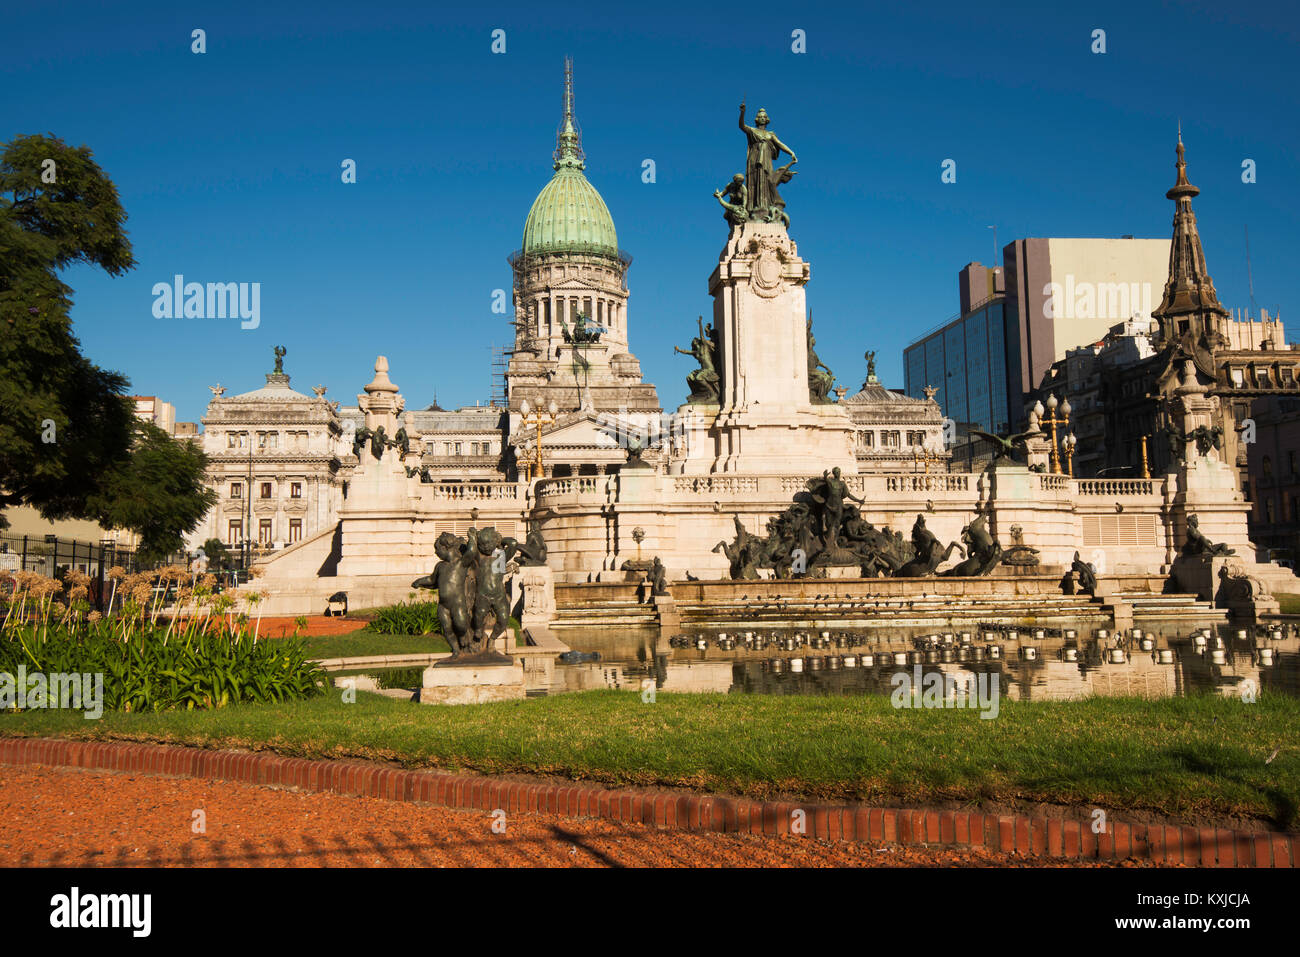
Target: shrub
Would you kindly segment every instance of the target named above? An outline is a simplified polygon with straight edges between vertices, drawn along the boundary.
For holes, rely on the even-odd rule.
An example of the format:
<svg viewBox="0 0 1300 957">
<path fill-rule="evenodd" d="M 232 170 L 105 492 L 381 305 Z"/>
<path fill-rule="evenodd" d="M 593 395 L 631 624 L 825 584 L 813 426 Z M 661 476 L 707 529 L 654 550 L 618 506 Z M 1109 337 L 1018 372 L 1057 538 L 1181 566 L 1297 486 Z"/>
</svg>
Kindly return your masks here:
<svg viewBox="0 0 1300 957">
<path fill-rule="evenodd" d="M 394 605 L 382 607 L 375 612 L 370 624 L 371 630 L 379 634 L 392 635 L 412 635 L 441 634 L 441 627 L 438 618 L 438 603 L 434 601 L 421 601 L 419 602 L 400 602 Z"/>
<path fill-rule="evenodd" d="M 84 598 L 79 573 L 69 572 L 67 584 L 21 572 L 0 581 L 0 671 L 15 675 L 20 665 L 30 674 L 103 674 L 103 708 L 133 712 L 217 707 L 244 702 L 278 702 L 310 697 L 324 692 L 326 676 L 317 664 L 308 659 L 302 639 L 258 641 L 245 613 L 234 614 L 236 599 L 229 594 L 213 595 L 208 578 L 191 588 L 179 583 L 191 578 L 185 569 L 165 569 L 160 573 L 130 576 L 115 568 L 108 576 L 115 581 L 116 615 L 93 612 Z M 171 619 L 159 620 L 167 592 L 175 606 Z M 55 600 L 68 585 L 68 605 Z M 250 608 L 257 596 L 247 595 Z"/>
</svg>

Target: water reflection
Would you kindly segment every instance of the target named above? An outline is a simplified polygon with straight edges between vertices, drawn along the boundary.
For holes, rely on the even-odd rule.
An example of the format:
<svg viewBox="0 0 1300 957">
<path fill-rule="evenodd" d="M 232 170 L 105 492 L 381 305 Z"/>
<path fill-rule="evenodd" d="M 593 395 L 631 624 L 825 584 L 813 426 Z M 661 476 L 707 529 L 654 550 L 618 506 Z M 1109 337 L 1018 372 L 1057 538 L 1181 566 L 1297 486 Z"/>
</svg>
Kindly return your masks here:
<svg viewBox="0 0 1300 957">
<path fill-rule="evenodd" d="M 1014 629 L 999 625 L 970 632 L 936 633 L 926 629 L 876 628 L 853 631 L 692 632 L 663 643 L 652 629 L 606 635 L 584 650 L 600 650 L 600 663 L 556 666 L 550 693 L 606 687 L 632 689 L 654 686 L 665 691 L 704 691 L 763 694 L 889 695 L 893 675 L 900 670 L 938 672 L 960 687 L 981 674 L 997 675 L 1001 694 L 1015 700 L 1070 700 L 1094 695 L 1168 697 L 1196 690 L 1236 696 L 1268 691 L 1300 696 L 1300 638 L 1294 625 L 1269 624 L 1249 628 L 1220 622 L 1142 625 L 1121 634 L 1080 621 L 1075 627 Z"/>
</svg>

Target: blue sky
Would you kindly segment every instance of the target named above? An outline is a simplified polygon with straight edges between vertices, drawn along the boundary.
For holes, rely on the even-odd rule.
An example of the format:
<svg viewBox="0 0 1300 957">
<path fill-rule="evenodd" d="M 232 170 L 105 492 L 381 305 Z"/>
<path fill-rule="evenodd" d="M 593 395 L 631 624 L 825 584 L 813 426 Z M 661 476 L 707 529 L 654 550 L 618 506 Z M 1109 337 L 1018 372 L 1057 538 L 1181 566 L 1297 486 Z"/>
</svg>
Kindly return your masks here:
<svg viewBox="0 0 1300 957">
<path fill-rule="evenodd" d="M 774 130 L 800 154 L 799 177 L 785 188 L 795 242 L 812 267 L 808 294 L 822 357 L 846 387 L 857 388 L 871 347 L 886 385 L 902 388 L 902 347 L 957 311 L 956 271 L 969 260 L 991 261 L 993 223 L 1000 243 L 1024 236 L 1169 236 L 1176 122 L 1181 118 L 1191 181 L 1203 189 L 1195 204 L 1211 272 L 1225 306 L 1248 306 L 1244 226 L 1248 225 L 1256 301 L 1289 321 L 1300 236 L 1295 189 L 1300 143 L 1296 55 L 1300 18 L 1293 6 L 1273 3 L 909 4 L 595 4 L 264 3 L 59 3 L 11 4 L 0 76 L 0 139 L 45 131 L 90 148 L 120 190 L 139 267 L 116 280 L 84 267 L 70 270 L 76 331 L 93 360 L 130 376 L 133 390 L 173 401 L 182 420 L 198 420 L 217 381 L 237 392 L 260 386 L 280 343 L 296 388 L 327 384 L 332 398 L 351 405 L 382 352 L 410 407 L 469 405 L 490 395 L 490 346 L 511 340 L 507 318 L 491 311 L 493 290 L 511 286 L 506 257 L 519 246 L 527 208 L 550 177 L 565 54 L 573 56 L 588 175 L 613 213 L 621 246 L 631 253 L 629 319 L 632 347 L 667 410 L 684 400 L 691 361 L 671 350 L 688 344 L 727 230 L 711 192 L 743 166 L 744 140 L 734 124 L 739 100 L 768 109 Z M 179 273 L 196 282 L 261 282 L 261 326 L 242 331 L 237 320 L 155 319 L 151 287 Z M 192 29 L 206 30 L 207 53 L 190 53 Z M 342 184 L 340 163 L 355 159 L 358 183 Z M 957 160 L 957 183 L 940 183 L 944 159 Z M 1241 183 L 1242 159 L 1256 160 L 1257 183 Z M 1106 30 L 1106 54 L 1089 52 L 1095 28 Z M 491 32 L 506 30 L 506 54 L 491 53 Z M 807 53 L 791 52 L 794 29 L 806 31 Z M 645 158 L 656 161 L 656 183 L 641 182 Z"/>
</svg>

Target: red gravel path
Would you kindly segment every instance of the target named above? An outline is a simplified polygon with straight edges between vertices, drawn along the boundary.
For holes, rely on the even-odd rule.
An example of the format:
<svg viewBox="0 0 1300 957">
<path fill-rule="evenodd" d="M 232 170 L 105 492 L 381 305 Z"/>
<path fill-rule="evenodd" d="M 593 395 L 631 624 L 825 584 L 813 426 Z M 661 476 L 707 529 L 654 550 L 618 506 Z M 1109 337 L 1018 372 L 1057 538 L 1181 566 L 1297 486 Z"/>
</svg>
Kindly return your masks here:
<svg viewBox="0 0 1300 957">
<path fill-rule="evenodd" d="M 308 616 L 306 628 L 300 633 L 307 636 L 321 636 L 351 633 L 365 628 L 369 622 L 356 619 L 350 619 L 333 616 Z M 296 619 L 291 617 L 264 617 L 261 621 L 259 635 L 272 638 L 288 637 L 294 633 Z"/>
<path fill-rule="evenodd" d="M 937 848 L 671 830 L 621 822 L 520 813 L 508 816 L 505 834 L 494 834 L 491 814 L 326 793 L 311 793 L 224 781 L 199 780 L 37 766 L 0 766 L 0 866 L 392 866 L 655 866 L 678 867 L 723 866 L 780 867 L 869 866 L 1026 866 L 1026 860 L 979 847 Z M 204 811 L 206 833 L 194 834 L 195 810 Z M 1106 862 L 1069 861 L 1067 866 L 1107 866 Z M 1068 863 L 1035 859 L 1034 866 Z"/>
</svg>

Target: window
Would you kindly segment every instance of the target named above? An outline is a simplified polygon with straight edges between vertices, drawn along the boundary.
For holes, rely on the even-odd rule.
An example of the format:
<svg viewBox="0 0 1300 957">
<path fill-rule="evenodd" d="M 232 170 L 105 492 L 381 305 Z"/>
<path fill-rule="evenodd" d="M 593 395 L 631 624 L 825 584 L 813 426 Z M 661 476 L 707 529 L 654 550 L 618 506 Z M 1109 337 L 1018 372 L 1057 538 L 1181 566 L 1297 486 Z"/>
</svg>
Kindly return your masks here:
<svg viewBox="0 0 1300 957">
<path fill-rule="evenodd" d="M 480 454 L 480 442 L 471 442 L 471 455 L 476 456 Z"/>
<path fill-rule="evenodd" d="M 248 432 L 231 432 L 227 434 L 228 444 L 228 448 L 245 448 L 247 445 Z"/>
<path fill-rule="evenodd" d="M 452 443 L 448 442 L 445 442 L 444 445 L 445 452 L 443 453 L 447 456 L 452 455 Z"/>
<path fill-rule="evenodd" d="M 230 499 L 237 499 L 242 498 L 242 483 L 235 482 L 237 483 L 231 483 L 230 488 Z"/>
<path fill-rule="evenodd" d="M 1244 387 L 1244 373 L 1242 369 L 1238 368 L 1233 368 L 1231 371 L 1231 380 L 1233 387 L 1240 388 Z"/>
<path fill-rule="evenodd" d="M 272 541 L 272 519 L 259 519 L 258 540 L 260 544 L 270 544 Z"/>
<path fill-rule="evenodd" d="M 1275 523 L 1275 515 L 1274 500 L 1271 498 L 1265 500 L 1264 504 L 1265 508 L 1265 520 L 1270 524 Z"/>
<path fill-rule="evenodd" d="M 278 447 L 278 432 L 257 432 L 258 444 L 258 448 L 270 449 Z"/>
<path fill-rule="evenodd" d="M 456 442 L 454 445 L 454 454 L 458 456 L 463 455 L 462 448 L 462 443 Z"/>
<path fill-rule="evenodd" d="M 294 543 L 300 541 L 302 537 L 302 519 L 289 519 L 289 543 Z"/>
<path fill-rule="evenodd" d="M 924 445 L 925 435 L 924 431 L 908 431 L 908 445 L 920 447 Z"/>
<path fill-rule="evenodd" d="M 1271 477 L 1272 473 L 1272 468 L 1271 457 L 1265 454 L 1262 459 L 1262 473 L 1264 477 Z"/>
<path fill-rule="evenodd" d="M 272 482 L 261 482 L 260 497 L 263 499 L 270 499 L 272 496 Z"/>
<path fill-rule="evenodd" d="M 228 520 L 228 527 L 227 544 L 233 546 L 239 544 L 243 536 L 243 525 L 242 520 Z"/>
<path fill-rule="evenodd" d="M 300 499 L 302 496 L 302 482 L 292 482 L 290 486 L 290 498 L 295 499 Z"/>
<path fill-rule="evenodd" d="M 1288 465 L 1289 471 L 1293 476 L 1297 474 L 1297 465 L 1296 454 L 1294 450 L 1288 452 Z"/>
<path fill-rule="evenodd" d="M 873 448 L 875 444 L 875 433 L 871 431 L 867 431 L 859 434 L 860 445 L 865 448 Z"/>
<path fill-rule="evenodd" d="M 895 430 L 882 432 L 882 446 L 889 447 L 897 448 L 900 444 L 900 432 Z"/>
</svg>

